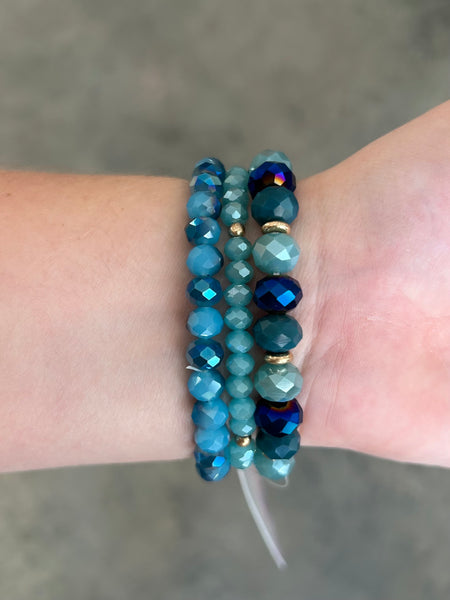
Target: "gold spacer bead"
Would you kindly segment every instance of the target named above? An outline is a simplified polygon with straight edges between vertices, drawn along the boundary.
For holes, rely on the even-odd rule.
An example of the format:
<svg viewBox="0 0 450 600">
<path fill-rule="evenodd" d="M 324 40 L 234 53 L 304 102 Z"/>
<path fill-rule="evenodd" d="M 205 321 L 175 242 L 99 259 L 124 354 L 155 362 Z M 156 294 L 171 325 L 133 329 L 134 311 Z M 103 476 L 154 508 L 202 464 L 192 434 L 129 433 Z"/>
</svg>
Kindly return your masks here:
<svg viewBox="0 0 450 600">
<path fill-rule="evenodd" d="M 263 224 L 261 228 L 263 233 L 269 233 L 278 232 L 288 234 L 290 234 L 291 230 L 290 226 L 286 223 L 281 221 L 270 221 Z"/>
<path fill-rule="evenodd" d="M 237 436 L 235 439 L 236 443 L 241 447 L 245 447 L 251 444 L 251 436 Z"/>
<path fill-rule="evenodd" d="M 243 236 L 245 233 L 245 228 L 243 224 L 237 222 L 232 224 L 229 228 L 229 235 L 232 237 L 236 237 Z"/>
<path fill-rule="evenodd" d="M 272 364 L 276 364 L 280 365 L 292 362 L 293 358 L 293 353 L 289 351 L 284 353 L 276 353 L 278 354 L 267 352 L 264 358 L 267 363 Z"/>
</svg>

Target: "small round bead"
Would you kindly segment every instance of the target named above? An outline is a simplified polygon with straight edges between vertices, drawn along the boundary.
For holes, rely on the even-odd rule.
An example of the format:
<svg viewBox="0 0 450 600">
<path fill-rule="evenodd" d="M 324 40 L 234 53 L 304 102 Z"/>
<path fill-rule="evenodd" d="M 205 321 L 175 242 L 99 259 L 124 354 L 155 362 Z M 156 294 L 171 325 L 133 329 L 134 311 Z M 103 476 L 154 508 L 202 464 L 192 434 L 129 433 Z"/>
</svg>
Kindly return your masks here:
<svg viewBox="0 0 450 600">
<path fill-rule="evenodd" d="M 256 267 L 263 272 L 270 274 L 278 274 L 285 273 L 293 269 L 297 263 L 300 254 L 300 250 L 295 240 L 289 235 L 282 233 L 268 233 L 260 236 L 253 246 L 252 254 Z"/>
<path fill-rule="evenodd" d="M 237 187 L 246 188 L 248 181 L 248 171 L 240 166 L 234 166 L 227 170 L 226 175 L 224 181 L 224 190 Z"/>
<path fill-rule="evenodd" d="M 223 188 L 221 180 L 216 176 L 209 173 L 203 172 L 204 173 L 197 174 L 193 176 L 190 182 L 190 189 L 192 194 L 198 191 L 203 191 L 208 192 L 215 195 L 219 198 L 221 198 L 223 193 Z"/>
<path fill-rule="evenodd" d="M 250 354 L 246 353 L 231 353 L 228 357 L 226 361 L 226 366 L 229 372 L 233 375 L 242 376 L 250 374 L 253 369 L 255 364 L 255 360 Z"/>
<path fill-rule="evenodd" d="M 272 221 L 281 221 L 287 223 L 292 223 L 298 214 L 298 202 L 293 192 L 283 187 L 267 187 L 258 193 L 252 201 L 251 210 L 252 215 L 259 225 Z"/>
<path fill-rule="evenodd" d="M 196 470 L 203 479 L 207 481 L 218 481 L 224 478 L 230 470 L 230 462 L 228 458 L 222 454 L 223 455 L 214 455 L 202 452 L 198 447 L 194 453 Z"/>
<path fill-rule="evenodd" d="M 230 440 L 230 433 L 225 425 L 217 429 L 209 429 L 197 428 L 194 434 L 194 438 L 197 445 L 203 452 L 217 453 L 223 450 L 228 444 Z"/>
<path fill-rule="evenodd" d="M 231 283 L 241 283 L 243 284 L 249 282 L 253 277 L 254 272 L 253 268 L 250 263 L 245 260 L 238 260 L 230 262 L 226 265 L 225 270 L 225 274 L 228 279 Z"/>
<path fill-rule="evenodd" d="M 234 434 L 240 436 L 248 436 L 252 434 L 256 429 L 256 425 L 255 421 L 253 417 L 246 420 L 237 420 L 232 418 L 230 421 L 229 427 Z"/>
<path fill-rule="evenodd" d="M 239 446 L 243 447 L 247 446 L 251 444 L 252 438 L 251 436 L 236 436 L 235 435 L 234 440 Z"/>
<path fill-rule="evenodd" d="M 253 334 L 256 344 L 265 350 L 276 353 L 282 353 L 292 349 L 299 343 L 302 338 L 302 329 L 296 319 L 287 315 L 277 314 L 269 314 L 257 320 L 253 328 Z"/>
<path fill-rule="evenodd" d="M 253 383 L 250 377 L 246 376 L 240 376 L 230 375 L 226 380 L 226 389 L 230 396 L 236 398 L 243 398 L 249 396 L 253 389 Z"/>
<path fill-rule="evenodd" d="M 243 236 L 245 233 L 245 226 L 241 223 L 233 223 L 233 224 L 229 226 L 228 231 L 230 236 L 232 237 L 236 237 Z"/>
<path fill-rule="evenodd" d="M 283 403 L 272 403 L 261 400 L 257 403 L 254 418 L 257 426 L 271 436 L 280 437 L 291 434 L 296 431 L 298 426 L 303 420 L 303 411 L 296 399 Z"/>
<path fill-rule="evenodd" d="M 284 152 L 267 149 L 255 156 L 250 165 L 249 172 L 253 171 L 267 161 L 285 164 L 292 171 L 292 164 L 290 160 Z"/>
<path fill-rule="evenodd" d="M 228 328 L 232 330 L 240 330 L 247 329 L 251 325 L 253 318 L 251 311 L 247 308 L 242 306 L 232 306 L 226 310 L 224 317 L 224 321 Z"/>
<path fill-rule="evenodd" d="M 252 335 L 248 331 L 242 330 L 234 330 L 228 333 L 225 339 L 225 343 L 230 352 L 239 353 L 246 353 L 250 351 L 254 344 L 254 340 Z"/>
<path fill-rule="evenodd" d="M 254 384 L 255 388 L 261 397 L 272 402 L 276 402 L 283 403 L 293 399 L 301 390 L 303 381 L 302 377 L 296 366 L 291 363 L 281 365 L 277 365 L 265 363 L 259 367 L 254 376 Z"/>
<path fill-rule="evenodd" d="M 229 306 L 245 306 L 249 304 L 252 298 L 252 291 L 247 285 L 243 284 L 232 284 L 226 288 L 223 293 L 225 300 Z"/>
<path fill-rule="evenodd" d="M 293 357 L 292 352 L 288 351 L 289 352 L 277 353 L 266 352 L 264 358 L 265 362 L 272 364 L 285 364 L 293 361 Z"/>
<path fill-rule="evenodd" d="M 270 459 L 257 449 L 256 449 L 254 457 L 254 463 L 259 473 L 266 478 L 273 480 L 278 480 L 284 478 L 291 472 L 295 464 L 295 458 L 293 457 L 289 459 L 278 459 L 274 460 Z"/>
<path fill-rule="evenodd" d="M 228 419 L 228 408 L 224 401 L 218 398 L 208 402 L 197 401 L 193 407 L 191 416 L 194 424 L 203 429 L 217 429 L 225 425 Z"/>
<path fill-rule="evenodd" d="M 187 320 L 187 327 L 190 333 L 198 338 L 207 339 L 218 335 L 222 330 L 224 322 L 221 314 L 217 309 L 210 307 L 200 307 L 191 311 Z"/>
<path fill-rule="evenodd" d="M 247 208 L 249 201 L 249 196 L 247 187 L 232 187 L 234 188 L 229 188 L 224 192 L 222 200 L 222 204 L 223 206 L 227 205 L 232 202 L 236 202 L 242 206 Z"/>
<path fill-rule="evenodd" d="M 188 380 L 188 389 L 191 395 L 197 400 L 203 402 L 209 402 L 219 398 L 225 388 L 225 379 L 221 373 L 214 369 L 206 369 L 208 370 L 193 371 Z"/>
<path fill-rule="evenodd" d="M 218 303 L 222 297 L 222 290 L 220 282 L 216 279 L 210 276 L 206 276 L 202 277 L 198 277 L 191 280 L 188 284 L 186 290 L 186 296 L 190 301 L 190 302 L 199 306 L 212 306 Z"/>
<path fill-rule="evenodd" d="M 257 433 L 256 441 L 256 445 L 260 451 L 264 453 L 268 458 L 275 459 L 289 459 L 297 453 L 300 447 L 300 436 L 297 430 L 291 434 L 280 437 L 276 437 L 268 434 L 261 430 Z"/>
<path fill-rule="evenodd" d="M 228 449 L 229 453 L 230 464 L 235 468 L 242 469 L 248 468 L 252 464 L 254 457 L 256 447 L 255 445 L 255 441 L 251 439 L 248 445 L 243 446 L 239 445 L 235 439 L 231 439 Z"/>
<path fill-rule="evenodd" d="M 270 186 L 276 186 L 285 187 L 294 192 L 296 185 L 296 180 L 295 176 L 289 167 L 284 164 L 276 162 L 266 161 L 252 171 L 249 175 L 248 188 L 251 196 L 254 198 L 258 192 Z"/>
<path fill-rule="evenodd" d="M 191 195 L 187 203 L 187 210 L 190 218 L 201 217 L 210 217 L 214 219 L 218 219 L 221 211 L 221 202 L 217 196 L 208 192 L 200 191 Z"/>
<path fill-rule="evenodd" d="M 224 252 L 227 257 L 231 260 L 244 260 L 248 259 L 251 255 L 252 251 L 252 244 L 247 238 L 241 237 L 231 237 L 226 243 L 224 248 Z"/>
<path fill-rule="evenodd" d="M 229 403 L 228 406 L 229 413 L 233 419 L 241 420 L 246 420 L 252 418 L 254 414 L 256 407 L 254 400 L 250 397 L 244 397 L 242 398 L 232 398 Z"/>
<path fill-rule="evenodd" d="M 290 234 L 291 230 L 290 225 L 281 221 L 270 221 L 263 224 L 261 228 L 263 234 L 268 233 L 279 233 Z"/>
<path fill-rule="evenodd" d="M 193 171 L 193 175 L 197 175 L 201 173 L 209 173 L 216 176 L 223 181 L 225 177 L 226 170 L 222 162 L 218 159 L 214 157 L 207 157 L 202 159 L 201 159 L 195 163 Z"/>
<path fill-rule="evenodd" d="M 246 207 L 242 203 L 238 202 L 230 202 L 224 205 L 221 212 L 221 219 L 223 223 L 227 226 L 231 226 L 234 222 L 245 223 L 248 219 L 248 212 Z"/>
<path fill-rule="evenodd" d="M 296 307 L 301 300 L 303 295 L 299 282 L 295 279 L 286 275 L 274 276 L 269 275 L 257 281 L 253 298 L 256 305 L 260 308 L 268 312 L 285 312 L 291 310 Z"/>
<path fill-rule="evenodd" d="M 224 356 L 224 351 L 220 343 L 215 340 L 209 340 L 195 339 L 188 345 L 186 353 L 186 358 L 189 364 L 200 369 L 213 369 L 219 366 Z"/>
<path fill-rule="evenodd" d="M 212 245 L 217 244 L 220 238 L 221 229 L 220 226 L 216 220 L 209 217 L 196 217 L 188 222 L 185 228 L 185 232 L 188 240 L 191 244 L 195 245 L 208 244 Z"/>
<path fill-rule="evenodd" d="M 223 264 L 223 257 L 220 251 L 214 246 L 204 244 L 202 245 L 193 247 L 190 251 L 186 263 L 188 268 L 194 275 L 199 276 L 214 275 L 220 270 Z"/>
</svg>

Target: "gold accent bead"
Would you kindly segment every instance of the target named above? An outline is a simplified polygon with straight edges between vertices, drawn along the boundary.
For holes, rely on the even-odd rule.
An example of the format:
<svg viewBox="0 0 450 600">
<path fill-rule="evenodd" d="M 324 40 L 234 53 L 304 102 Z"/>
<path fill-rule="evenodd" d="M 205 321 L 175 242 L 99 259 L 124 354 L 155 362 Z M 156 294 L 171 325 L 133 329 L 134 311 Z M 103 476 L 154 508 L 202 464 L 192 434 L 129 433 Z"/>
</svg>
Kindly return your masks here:
<svg viewBox="0 0 450 600">
<path fill-rule="evenodd" d="M 273 353 L 267 352 L 264 357 L 266 362 L 270 364 L 276 364 L 280 365 L 292 362 L 293 358 L 292 352 L 288 351 L 289 352 L 273 354 Z"/>
<path fill-rule="evenodd" d="M 278 232 L 288 234 L 290 234 L 291 230 L 290 226 L 286 223 L 281 221 L 270 221 L 263 224 L 261 228 L 263 233 L 269 233 Z"/>
<path fill-rule="evenodd" d="M 245 233 L 245 228 L 243 224 L 237 222 L 232 224 L 229 228 L 229 235 L 232 237 L 236 237 L 243 236 Z"/>
<path fill-rule="evenodd" d="M 237 436 L 235 439 L 236 443 L 241 447 L 245 447 L 251 444 L 251 436 Z"/>
</svg>

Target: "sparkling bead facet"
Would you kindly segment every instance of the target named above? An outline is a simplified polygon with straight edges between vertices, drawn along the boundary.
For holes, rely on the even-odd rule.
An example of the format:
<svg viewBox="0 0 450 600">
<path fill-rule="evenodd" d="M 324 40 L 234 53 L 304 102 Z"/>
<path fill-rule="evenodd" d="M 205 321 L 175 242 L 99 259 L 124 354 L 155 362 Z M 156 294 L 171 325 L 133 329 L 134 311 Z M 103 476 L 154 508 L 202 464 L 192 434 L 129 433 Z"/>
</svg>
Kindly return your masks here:
<svg viewBox="0 0 450 600">
<path fill-rule="evenodd" d="M 222 200 L 222 205 L 224 206 L 230 203 L 235 202 L 244 207 L 245 209 L 248 205 L 249 201 L 249 196 L 247 187 L 232 187 L 234 188 L 229 188 L 224 192 Z"/>
<path fill-rule="evenodd" d="M 254 418 L 250 417 L 249 419 L 243 420 L 231 419 L 229 425 L 230 429 L 235 435 L 240 436 L 249 436 L 254 432 L 256 428 L 256 424 Z"/>
<path fill-rule="evenodd" d="M 256 283 L 253 299 L 256 305 L 260 308 L 268 312 L 283 312 L 291 310 L 297 306 L 303 295 L 299 282 L 293 278 L 285 275 L 283 276 L 268 276 L 261 279 Z"/>
<path fill-rule="evenodd" d="M 282 233 L 268 233 L 259 237 L 253 247 L 252 255 L 257 268 L 266 273 L 273 274 L 279 274 L 288 272 L 294 268 L 299 258 L 300 250 L 296 242 L 290 235 Z"/>
<path fill-rule="evenodd" d="M 199 307 L 190 312 L 187 322 L 187 327 L 191 334 L 202 339 L 207 339 L 218 335 L 222 330 L 224 321 L 221 314 L 217 309 L 210 307 Z"/>
<path fill-rule="evenodd" d="M 195 163 L 193 171 L 193 176 L 202 173 L 209 173 L 218 177 L 222 182 L 225 177 L 226 171 L 224 166 L 222 162 L 218 159 L 214 157 L 207 157 L 200 160 Z"/>
<path fill-rule="evenodd" d="M 239 187 L 242 188 L 246 188 L 248 183 L 248 170 L 238 166 L 234 166 L 227 170 L 224 182 L 224 190 L 226 191 L 227 189 Z"/>
<path fill-rule="evenodd" d="M 248 468 L 252 464 L 256 448 L 254 440 L 250 440 L 249 444 L 244 446 L 239 445 L 235 439 L 231 439 L 228 449 L 229 451 L 229 457 L 231 465 L 232 466 L 239 469 L 243 469 Z"/>
<path fill-rule="evenodd" d="M 202 191 L 208 192 L 215 195 L 219 198 L 221 198 L 223 193 L 223 189 L 221 180 L 216 176 L 206 172 L 202 172 L 193 176 L 190 182 L 190 187 L 191 193 Z"/>
<path fill-rule="evenodd" d="M 202 452 L 198 447 L 194 453 L 196 469 L 199 475 L 206 481 L 218 481 L 224 478 L 230 470 L 230 461 L 223 453 L 219 455 L 210 454 Z"/>
<path fill-rule="evenodd" d="M 257 447 L 254 457 L 254 463 L 258 471 L 262 476 L 272 480 L 277 480 L 286 477 L 292 470 L 295 464 L 295 458 L 293 457 L 289 459 L 279 459 L 273 460 L 266 457 Z"/>
<path fill-rule="evenodd" d="M 279 314 L 269 314 L 257 320 L 253 329 L 253 335 L 256 343 L 265 350 L 276 353 L 283 353 L 293 348 L 299 343 L 302 338 L 302 330 L 296 319 L 287 315 Z"/>
<path fill-rule="evenodd" d="M 189 300 L 198 306 L 212 306 L 218 303 L 222 297 L 222 290 L 220 282 L 216 279 L 210 276 L 205 276 L 203 277 L 198 277 L 191 280 L 188 284 L 186 290 L 186 295 Z"/>
<path fill-rule="evenodd" d="M 248 305 L 252 298 L 252 291 L 247 285 L 243 284 L 232 284 L 226 288 L 223 293 L 225 300 L 229 306 L 244 306 Z"/>
<path fill-rule="evenodd" d="M 294 192 L 296 185 L 296 180 L 295 176 L 289 167 L 285 164 L 268 161 L 263 163 L 253 170 L 249 175 L 248 188 L 253 199 L 258 192 L 269 186 L 280 186 L 285 187 Z"/>
<path fill-rule="evenodd" d="M 279 437 L 292 434 L 303 420 L 303 411 L 296 399 L 283 403 L 272 403 L 261 400 L 257 403 L 254 416 L 257 426 L 272 436 Z"/>
<path fill-rule="evenodd" d="M 188 380 L 188 389 L 190 393 L 196 400 L 204 402 L 209 402 L 215 399 L 219 398 L 225 388 L 225 379 L 221 373 L 214 369 L 206 369 L 208 370 L 193 371 Z"/>
<path fill-rule="evenodd" d="M 252 244 L 247 238 L 241 237 L 233 237 L 228 240 L 225 245 L 224 250 L 225 255 L 231 260 L 244 260 L 248 259 L 251 255 L 252 251 Z"/>
<path fill-rule="evenodd" d="M 214 245 L 219 241 L 221 230 L 220 226 L 216 220 L 210 217 L 196 217 L 188 222 L 185 228 L 186 235 L 189 242 L 194 245 L 209 244 Z"/>
<path fill-rule="evenodd" d="M 296 366 L 291 363 L 280 365 L 265 363 L 259 367 L 254 378 L 254 386 L 263 399 L 273 402 L 285 402 L 291 400 L 301 391 L 303 380 L 301 375 Z"/>
<path fill-rule="evenodd" d="M 231 262 L 227 264 L 225 268 L 225 272 L 226 276 L 230 282 L 235 283 L 243 284 L 248 282 L 252 279 L 254 272 L 253 268 L 250 263 L 245 260 L 237 260 Z"/>
<path fill-rule="evenodd" d="M 199 276 L 214 275 L 220 270 L 223 264 L 223 257 L 220 251 L 214 246 L 203 244 L 202 245 L 193 247 L 189 253 L 186 263 L 190 271 L 195 275 Z"/>
<path fill-rule="evenodd" d="M 246 223 L 248 219 L 248 212 L 246 207 L 242 203 L 238 202 L 229 202 L 223 206 L 221 213 L 221 219 L 223 223 L 227 226 L 229 226 L 236 222 L 241 223 Z"/>
<path fill-rule="evenodd" d="M 186 354 L 186 358 L 190 365 L 194 366 L 200 369 L 214 369 L 220 364 L 224 356 L 224 352 L 220 343 L 214 340 L 209 340 L 195 339 L 188 346 Z"/>
</svg>

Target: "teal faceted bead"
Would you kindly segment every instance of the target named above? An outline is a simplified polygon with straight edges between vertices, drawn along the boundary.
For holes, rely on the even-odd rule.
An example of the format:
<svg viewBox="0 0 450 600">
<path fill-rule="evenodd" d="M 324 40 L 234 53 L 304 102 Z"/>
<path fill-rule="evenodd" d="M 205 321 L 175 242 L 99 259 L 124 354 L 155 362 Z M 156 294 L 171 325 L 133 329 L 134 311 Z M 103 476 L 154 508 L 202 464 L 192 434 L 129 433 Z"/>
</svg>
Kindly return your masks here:
<svg viewBox="0 0 450 600">
<path fill-rule="evenodd" d="M 255 412 L 256 406 L 254 400 L 250 397 L 245 397 L 241 398 L 232 398 L 229 403 L 228 406 L 229 413 L 233 419 L 244 421 L 252 418 Z"/>
<path fill-rule="evenodd" d="M 226 380 L 226 389 L 230 396 L 236 398 L 243 398 L 249 396 L 253 389 L 253 383 L 250 377 L 246 376 L 240 376 L 230 375 Z"/>
<path fill-rule="evenodd" d="M 289 459 L 271 459 L 266 456 L 257 448 L 256 449 L 254 459 L 255 466 L 260 474 L 265 477 L 272 480 L 279 480 L 289 475 L 295 464 L 295 458 L 293 457 Z"/>
<path fill-rule="evenodd" d="M 217 309 L 210 307 L 200 307 L 191 311 L 187 320 L 187 327 L 191 334 L 200 338 L 207 339 L 218 335 L 222 330 L 224 321 L 221 314 Z"/>
<path fill-rule="evenodd" d="M 251 289 L 247 285 L 243 284 L 232 284 L 226 288 L 223 293 L 225 300 L 229 306 L 245 306 L 249 304 L 253 296 Z"/>
<path fill-rule="evenodd" d="M 232 306 L 226 310 L 224 317 L 224 321 L 228 328 L 234 330 L 240 330 L 247 329 L 251 325 L 253 318 L 251 311 L 247 308 L 242 306 Z"/>
<path fill-rule="evenodd" d="M 194 434 L 194 438 L 197 445 L 203 452 L 216 453 L 222 451 L 228 444 L 230 440 L 230 433 L 225 425 L 217 429 L 209 429 L 197 428 Z"/>
<path fill-rule="evenodd" d="M 235 435 L 242 436 L 249 436 L 254 432 L 256 428 L 256 424 L 254 418 L 250 417 L 249 419 L 243 420 L 231 419 L 229 425 L 230 429 Z"/>
<path fill-rule="evenodd" d="M 236 202 L 247 209 L 249 202 L 249 197 L 247 185 L 243 187 L 231 187 L 226 190 L 223 195 L 222 200 L 222 206 L 228 205 L 229 203 Z"/>
<path fill-rule="evenodd" d="M 253 369 L 255 364 L 255 360 L 250 354 L 246 353 L 231 353 L 228 357 L 226 361 L 226 366 L 229 372 L 233 375 L 242 376 L 250 374 Z"/>
<path fill-rule="evenodd" d="M 280 364 L 278 365 L 265 363 L 259 367 L 254 377 L 254 387 L 263 399 L 273 402 L 286 402 L 293 399 L 302 389 L 303 379 L 298 369 L 292 363 Z"/>
<path fill-rule="evenodd" d="M 279 186 L 270 186 L 258 192 L 252 202 L 251 211 L 253 218 L 261 225 L 269 221 L 282 221 L 286 223 L 291 223 L 297 217 L 298 211 L 298 202 L 293 192 L 285 187 Z"/>
<path fill-rule="evenodd" d="M 279 314 L 269 314 L 257 320 L 253 328 L 253 334 L 256 344 L 267 351 L 277 353 L 282 353 L 292 349 L 299 343 L 302 338 L 302 329 L 296 319 L 287 315 Z"/>
<path fill-rule="evenodd" d="M 250 281 L 253 277 L 254 271 L 253 267 L 245 260 L 238 260 L 230 262 L 226 265 L 225 270 L 225 274 L 228 279 L 231 283 L 246 283 Z"/>
<path fill-rule="evenodd" d="M 204 173 L 208 173 L 217 176 L 222 182 L 224 179 L 226 174 L 226 170 L 222 162 L 218 159 L 214 157 L 207 157 L 202 159 L 201 159 L 195 163 L 193 171 L 193 175 Z"/>
<path fill-rule="evenodd" d="M 242 330 L 234 330 L 228 333 L 225 339 L 225 343 L 230 352 L 239 353 L 246 353 L 250 351 L 254 344 L 254 340 L 252 335 L 248 331 Z"/>
<path fill-rule="evenodd" d="M 241 446 L 237 443 L 235 439 L 231 439 L 228 448 L 228 454 L 231 466 L 235 468 L 242 469 L 246 469 L 252 464 L 254 457 L 256 447 L 253 438 L 247 446 Z"/>
<path fill-rule="evenodd" d="M 219 198 L 223 195 L 223 188 L 221 179 L 215 175 L 206 172 L 202 172 L 194 175 L 190 182 L 190 189 L 192 194 L 199 191 L 204 191 L 215 195 Z"/>
<path fill-rule="evenodd" d="M 260 429 L 256 438 L 256 444 L 259 450 L 265 454 L 269 459 L 289 459 L 297 453 L 300 447 L 300 436 L 297 430 L 288 435 L 284 435 L 280 437 L 276 437 L 268 434 L 264 431 Z"/>
<path fill-rule="evenodd" d="M 238 187 L 246 189 L 248 182 L 248 171 L 240 166 L 234 166 L 227 170 L 223 185 L 225 192 L 229 189 Z"/>
<path fill-rule="evenodd" d="M 226 243 L 224 248 L 224 252 L 227 257 L 231 260 L 243 260 L 247 259 L 251 256 L 252 252 L 252 244 L 247 238 L 240 236 L 235 237 L 231 237 Z"/>
<path fill-rule="evenodd" d="M 210 217 L 216 219 L 220 216 L 221 208 L 221 203 L 217 196 L 208 192 L 200 191 L 191 195 L 187 203 L 187 210 L 190 218 L 201 217 Z"/>
<path fill-rule="evenodd" d="M 215 275 L 221 268 L 223 264 L 223 257 L 220 251 L 214 246 L 207 244 L 203 244 L 198 246 L 193 247 L 190 251 L 186 262 L 187 266 L 191 273 L 197 276 Z"/>
<path fill-rule="evenodd" d="M 205 276 L 203 277 L 196 277 L 189 282 L 186 289 L 186 296 L 190 301 L 190 302 L 199 306 L 211 306 L 216 304 L 222 299 L 222 290 L 220 282 L 216 279 L 210 276 Z"/>
<path fill-rule="evenodd" d="M 225 451 L 218 455 L 206 453 L 202 451 L 197 447 L 194 453 L 196 470 L 201 477 L 206 481 L 218 481 L 224 478 L 230 470 L 230 462 L 228 456 L 224 455 L 229 453 Z"/>
<path fill-rule="evenodd" d="M 206 402 L 198 401 L 194 404 L 191 416 L 194 424 L 203 429 L 218 429 L 226 424 L 229 415 L 227 406 L 224 401 L 219 398 Z"/>
<path fill-rule="evenodd" d="M 208 244 L 213 245 L 217 244 L 220 238 L 221 229 L 219 223 L 214 219 L 210 217 L 195 217 L 189 221 L 185 228 L 185 232 L 188 240 L 191 244 L 195 245 Z"/>
<path fill-rule="evenodd" d="M 222 221 L 226 226 L 230 226 L 234 223 L 246 223 L 248 219 L 248 212 L 246 207 L 243 203 L 235 201 L 231 201 L 222 206 L 221 217 Z"/>
<path fill-rule="evenodd" d="M 253 246 L 252 254 L 256 267 L 265 273 L 272 274 L 278 274 L 285 273 L 292 270 L 295 266 L 298 260 L 300 254 L 300 250 L 295 240 L 288 234 L 276 232 L 277 233 L 267 233 L 260 236 Z"/>
<path fill-rule="evenodd" d="M 188 389 L 190 393 L 196 400 L 204 402 L 209 402 L 220 397 L 225 388 L 225 379 L 219 371 L 215 369 L 206 369 L 192 372 L 188 380 Z"/>
<path fill-rule="evenodd" d="M 254 157 L 249 168 L 249 172 L 253 171 L 266 162 L 275 162 L 285 164 L 292 172 L 292 164 L 290 160 L 285 153 L 268 149 L 263 151 Z"/>
</svg>

